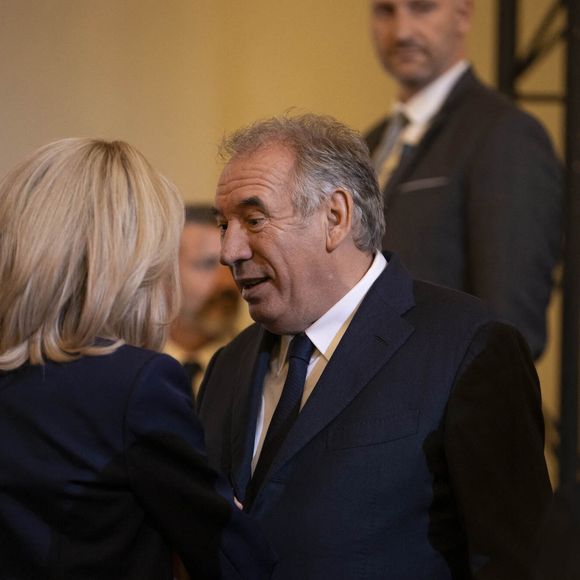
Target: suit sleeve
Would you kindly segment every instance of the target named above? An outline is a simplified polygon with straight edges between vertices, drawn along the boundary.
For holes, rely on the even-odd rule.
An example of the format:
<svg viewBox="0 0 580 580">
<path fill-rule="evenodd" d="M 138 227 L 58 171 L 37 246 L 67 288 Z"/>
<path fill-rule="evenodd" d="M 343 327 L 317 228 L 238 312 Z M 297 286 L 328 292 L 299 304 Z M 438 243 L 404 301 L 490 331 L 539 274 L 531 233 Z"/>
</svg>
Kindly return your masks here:
<svg viewBox="0 0 580 580">
<path fill-rule="evenodd" d="M 179 554 L 192 578 L 206 579 L 215 578 L 258 580 L 269 578 L 274 564 L 273 554 L 253 523 L 233 505 L 231 491 L 223 478 L 208 466 L 205 455 L 202 429 L 192 409 L 190 389 L 182 369 L 172 358 L 161 355 L 153 358 L 142 370 L 135 382 L 127 410 L 125 432 L 125 454 L 130 483 L 146 514 L 150 517 L 167 541 Z"/>
<path fill-rule="evenodd" d="M 469 277 L 472 286 L 467 291 L 480 297 L 490 306 L 496 317 L 515 326 L 520 330 L 528 342 L 535 359 L 542 353 L 546 339 L 545 316 L 552 286 L 553 269 L 560 254 L 563 193 L 562 172 L 546 132 L 536 120 L 519 110 L 511 108 L 492 123 L 465 177 L 467 192 L 467 224 Z"/>
<path fill-rule="evenodd" d="M 447 409 L 444 426 L 445 449 L 451 482 L 468 539 L 470 563 L 474 579 L 483 580 L 523 580 L 530 577 L 531 548 L 543 513 L 551 497 L 551 490 L 543 453 L 544 437 L 539 385 L 529 350 L 518 332 L 507 325 L 492 323 L 481 328 L 472 343 L 457 379 Z"/>
</svg>

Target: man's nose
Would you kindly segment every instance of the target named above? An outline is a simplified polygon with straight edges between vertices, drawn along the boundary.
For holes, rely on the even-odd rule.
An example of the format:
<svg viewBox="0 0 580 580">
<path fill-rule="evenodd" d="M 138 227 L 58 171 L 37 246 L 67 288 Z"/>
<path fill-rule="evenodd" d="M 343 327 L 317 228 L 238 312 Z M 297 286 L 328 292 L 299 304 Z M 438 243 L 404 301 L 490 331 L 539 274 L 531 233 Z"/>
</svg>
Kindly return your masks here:
<svg viewBox="0 0 580 580">
<path fill-rule="evenodd" d="M 252 254 L 247 233 L 236 223 L 230 223 L 224 233 L 221 242 L 221 248 L 220 259 L 221 263 L 232 268 L 238 262 L 250 259 Z"/>
<path fill-rule="evenodd" d="M 394 37 L 398 40 L 406 40 L 412 36 L 413 24 L 413 19 L 411 14 L 403 6 L 395 11 L 392 18 L 393 32 Z"/>
</svg>

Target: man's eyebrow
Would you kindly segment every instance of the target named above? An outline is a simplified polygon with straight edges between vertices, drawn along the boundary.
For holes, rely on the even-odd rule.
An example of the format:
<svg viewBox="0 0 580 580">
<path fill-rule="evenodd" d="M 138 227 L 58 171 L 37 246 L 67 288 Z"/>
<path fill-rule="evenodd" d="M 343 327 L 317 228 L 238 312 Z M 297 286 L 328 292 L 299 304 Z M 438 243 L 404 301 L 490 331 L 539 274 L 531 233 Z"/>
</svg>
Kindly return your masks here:
<svg viewBox="0 0 580 580">
<path fill-rule="evenodd" d="M 266 214 L 267 213 L 267 209 L 262 199 L 257 196 L 252 196 L 242 200 L 238 203 L 238 207 L 243 208 L 255 208 L 261 211 Z M 211 210 L 215 218 L 219 219 L 223 217 L 223 213 L 216 207 L 212 207 Z"/>
<path fill-rule="evenodd" d="M 251 207 L 256 208 L 266 213 L 266 207 L 264 203 L 258 196 L 253 196 L 243 199 L 239 204 L 240 207 Z"/>
</svg>

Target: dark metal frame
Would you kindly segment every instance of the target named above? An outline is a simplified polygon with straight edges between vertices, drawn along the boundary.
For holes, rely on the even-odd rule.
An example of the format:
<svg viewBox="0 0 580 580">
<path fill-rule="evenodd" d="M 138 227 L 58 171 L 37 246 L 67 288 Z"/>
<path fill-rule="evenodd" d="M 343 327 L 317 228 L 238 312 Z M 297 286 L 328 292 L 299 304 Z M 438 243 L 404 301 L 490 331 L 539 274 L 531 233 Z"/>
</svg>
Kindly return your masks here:
<svg viewBox="0 0 580 580">
<path fill-rule="evenodd" d="M 578 68 L 577 57 L 580 53 L 580 8 L 576 0 L 570 0 L 567 4 L 568 16 L 567 57 L 566 140 L 567 197 L 566 226 L 566 243 L 564 287 L 563 342 L 561 380 L 561 434 L 560 475 L 562 483 L 576 479 L 580 468 L 579 451 L 579 401 L 580 351 L 580 72 Z"/>
<path fill-rule="evenodd" d="M 565 106 L 566 199 L 564 257 L 561 370 L 561 412 L 558 426 L 560 441 L 558 450 L 559 468 L 559 479 L 561 485 L 576 479 L 580 471 L 579 389 L 580 371 L 580 69 L 576 59 L 580 52 L 580 7 L 577 0 L 555 0 L 537 29 L 529 45 L 520 53 L 517 44 L 518 35 L 517 18 L 521 0 L 497 0 L 499 19 L 498 88 L 512 98 L 520 100 L 558 102 Z M 533 94 L 517 92 L 517 81 L 561 40 L 566 41 L 566 94 L 549 93 Z M 562 10 L 566 16 L 566 25 L 563 29 L 554 31 L 554 21 Z"/>
</svg>

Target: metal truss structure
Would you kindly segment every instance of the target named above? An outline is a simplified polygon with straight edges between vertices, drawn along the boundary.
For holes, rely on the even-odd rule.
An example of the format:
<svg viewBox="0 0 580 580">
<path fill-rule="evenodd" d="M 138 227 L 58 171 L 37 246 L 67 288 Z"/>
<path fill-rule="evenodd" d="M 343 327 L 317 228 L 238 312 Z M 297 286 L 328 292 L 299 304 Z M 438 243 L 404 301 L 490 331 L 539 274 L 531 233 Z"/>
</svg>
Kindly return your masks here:
<svg viewBox="0 0 580 580">
<path fill-rule="evenodd" d="M 564 125 L 566 180 L 566 191 L 565 232 L 563 266 L 563 317 L 562 321 L 561 388 L 560 394 L 561 410 L 558 426 L 560 441 L 558 451 L 560 485 L 576 480 L 580 472 L 579 386 L 580 378 L 580 63 L 580 2 L 576 0 L 554 0 L 538 27 L 529 44 L 522 51 L 518 47 L 518 19 L 523 3 L 537 0 L 497 0 L 499 41 L 497 77 L 499 89 L 514 100 L 556 102 L 564 108 Z M 517 90 L 517 81 L 528 72 L 559 43 L 565 43 L 565 55 L 566 85 L 563 91 L 548 91 L 540 93 L 526 93 Z M 563 20 L 565 25 L 556 25 Z"/>
</svg>

